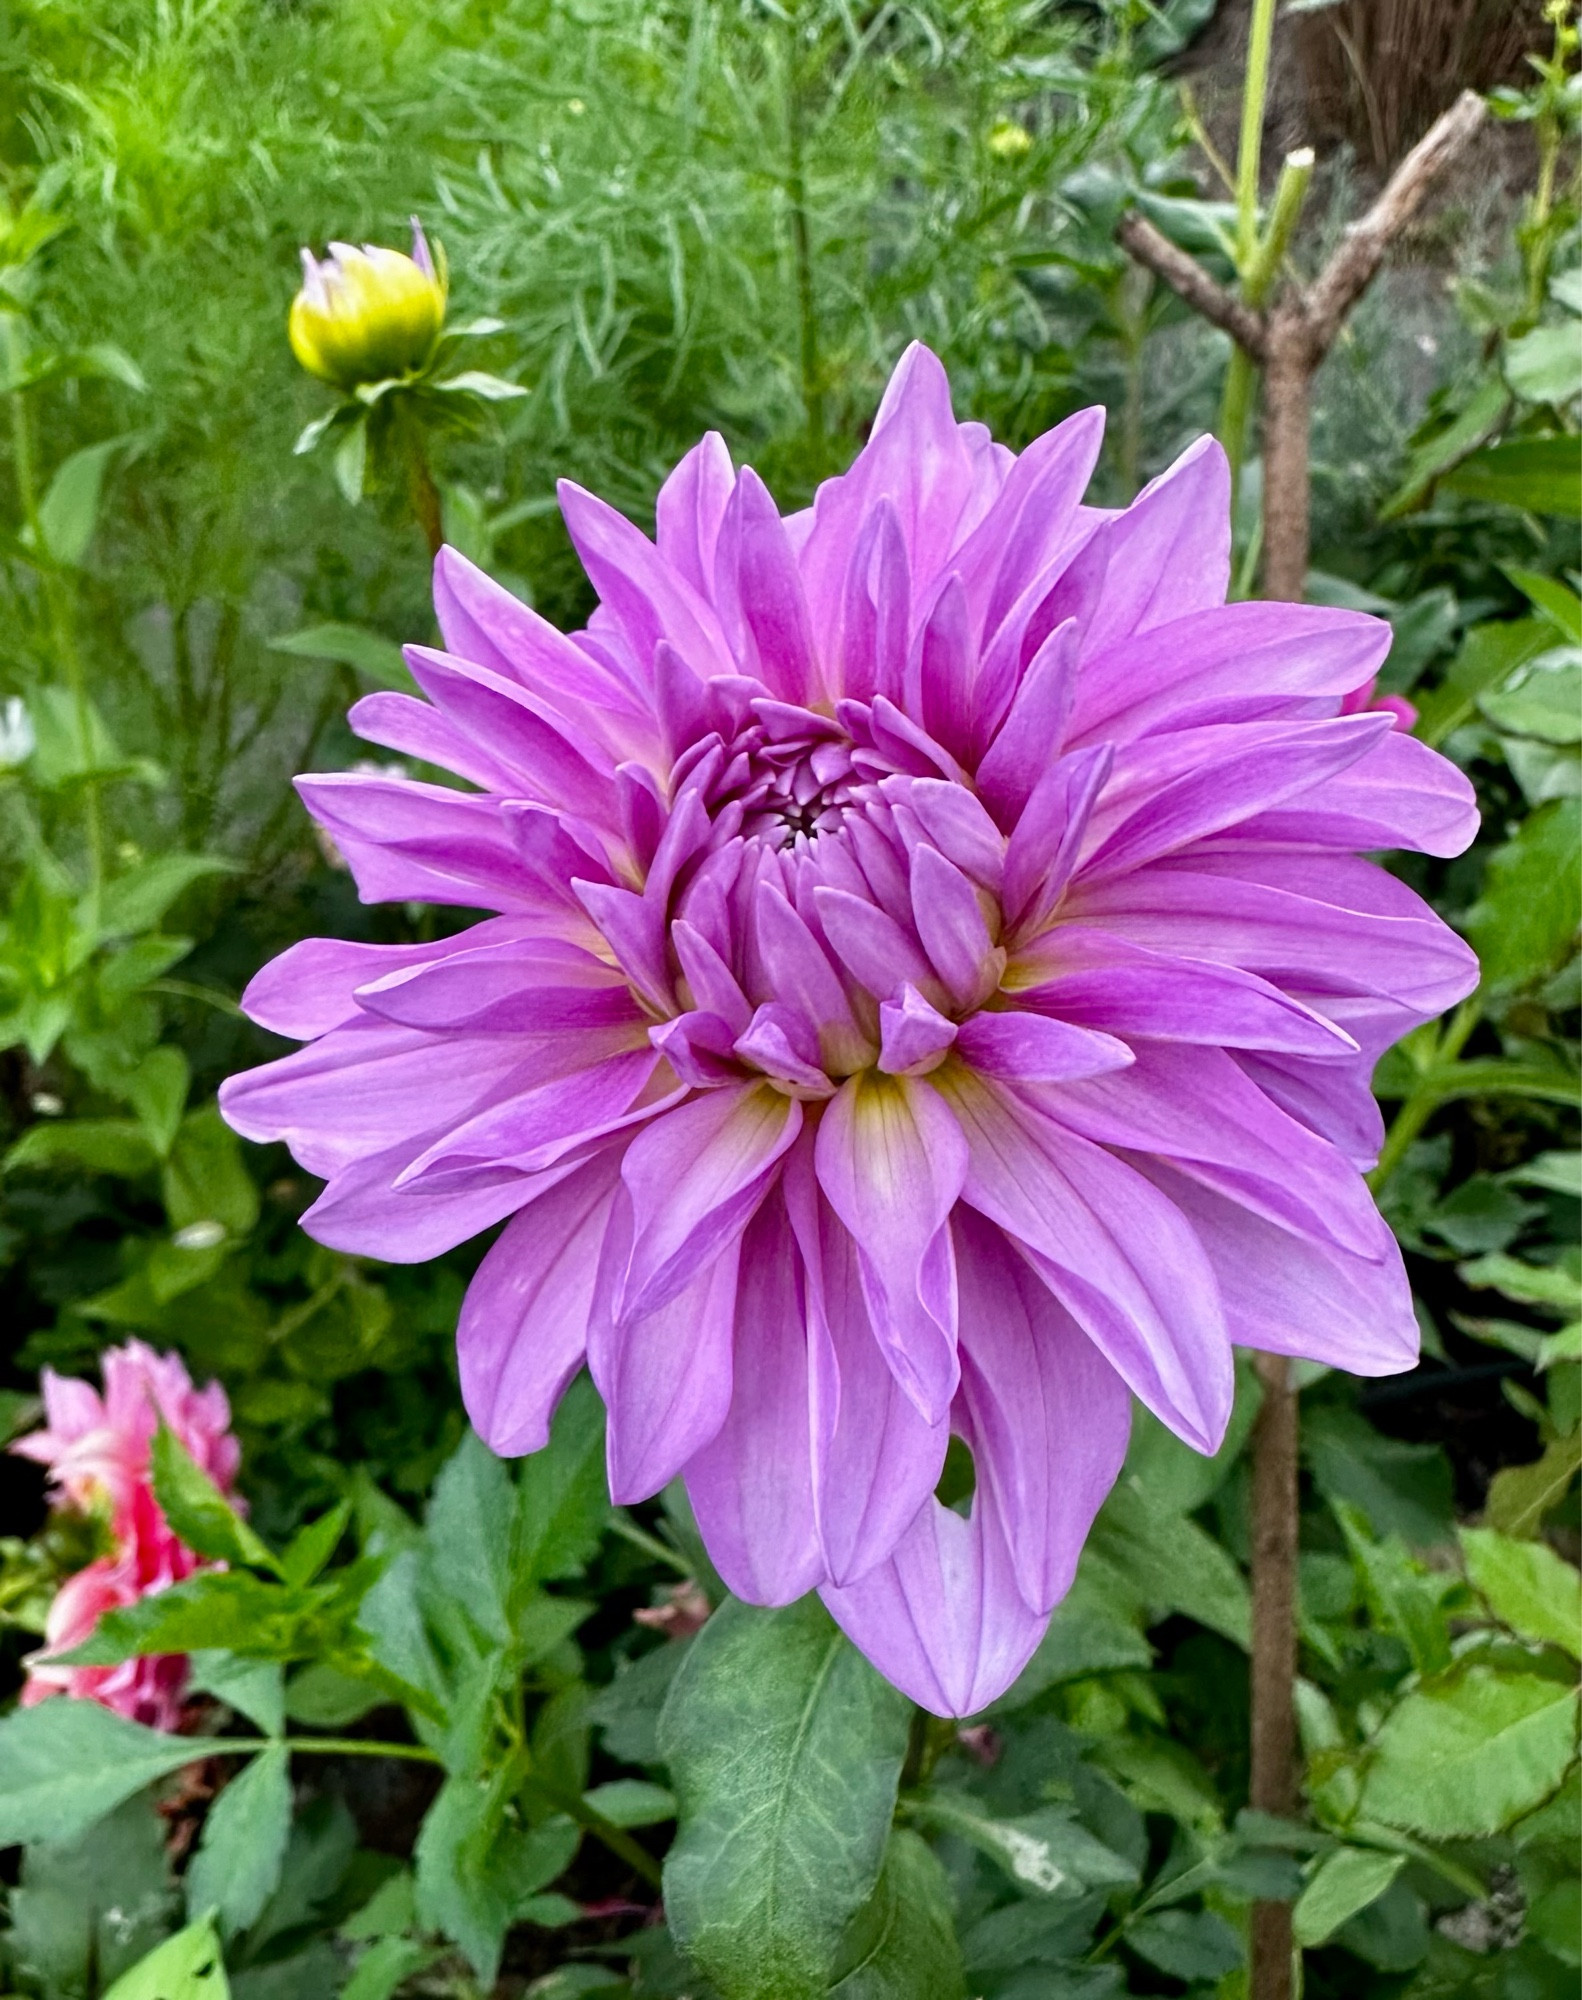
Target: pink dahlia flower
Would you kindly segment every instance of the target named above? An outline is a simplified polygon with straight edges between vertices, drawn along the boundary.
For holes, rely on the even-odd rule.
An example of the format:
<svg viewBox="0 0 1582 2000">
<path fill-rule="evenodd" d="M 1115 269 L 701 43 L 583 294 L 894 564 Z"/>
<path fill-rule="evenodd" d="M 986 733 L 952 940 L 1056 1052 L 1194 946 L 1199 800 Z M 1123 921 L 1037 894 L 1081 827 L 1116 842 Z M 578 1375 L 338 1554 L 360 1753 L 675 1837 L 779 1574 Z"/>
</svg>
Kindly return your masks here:
<svg viewBox="0 0 1582 2000">
<path fill-rule="evenodd" d="M 310 940 L 266 967 L 245 996 L 253 1019 L 311 1046 L 228 1082 L 221 1101 L 239 1132 L 286 1143 L 327 1185 L 305 1222 L 322 1242 L 387 1259 L 421 1260 L 511 1216 L 472 1283 L 458 1332 L 464 1395 L 476 1428 L 502 1454 L 542 1446 L 557 1398 L 585 1359 L 607 1404 L 611 1492 L 634 1502 L 682 1473 L 713 1560 L 741 1597 L 778 1604 L 813 1589 L 880 1670 L 934 1711 L 972 1713 L 1013 1680 L 1040 1637 L 1126 1449 L 1130 1393 L 1201 1451 L 1215 1448 L 1230 1412 L 1234 1341 L 1377 1374 L 1411 1366 L 1418 1340 L 1400 1257 L 1361 1180 L 1381 1137 L 1368 1077 L 1381 1049 L 1473 986 L 1473 957 L 1419 899 L 1360 852 L 1398 845 L 1452 855 L 1476 827 L 1466 779 L 1382 714 L 1342 712 L 1388 650 L 1389 628 L 1362 614 L 1277 603 L 1229 604 L 1227 468 L 1206 438 L 1119 514 L 1082 506 L 1102 416 L 1084 411 L 1016 456 L 954 415 L 940 362 L 912 347 L 853 466 L 789 519 L 712 435 L 682 461 L 659 494 L 655 542 L 579 487 L 561 490 L 567 526 L 601 601 L 586 630 L 568 638 L 446 550 L 435 588 L 446 649 L 407 652 L 425 699 L 374 693 L 351 713 L 366 739 L 457 772 L 470 791 L 349 773 L 298 781 L 369 899 L 422 899 L 498 913 L 442 942 L 396 948 Z M 965 1516 L 933 1497 L 952 1430 L 975 1454 L 977 1490 Z"/>
<path fill-rule="evenodd" d="M 42 1651 L 31 1656 L 21 1700 L 26 1706 L 60 1692 L 97 1701 L 133 1719 L 165 1730 L 176 1727 L 189 1670 L 185 1655 L 147 1657 L 110 1667 L 69 1666 L 51 1659 L 85 1641 L 104 1612 L 126 1606 L 194 1573 L 201 1561 L 172 1531 L 153 1493 L 149 1449 L 161 1418 L 222 1490 L 229 1495 L 239 1466 L 240 1446 L 229 1430 L 229 1406 L 219 1384 L 195 1390 L 179 1355 L 162 1355 L 135 1339 L 102 1356 L 103 1395 L 86 1382 L 44 1370 L 41 1379 L 47 1426 L 20 1439 L 10 1449 L 49 1468 L 51 1496 L 63 1506 L 104 1515 L 113 1550 L 64 1581 L 50 1608 Z"/>
</svg>

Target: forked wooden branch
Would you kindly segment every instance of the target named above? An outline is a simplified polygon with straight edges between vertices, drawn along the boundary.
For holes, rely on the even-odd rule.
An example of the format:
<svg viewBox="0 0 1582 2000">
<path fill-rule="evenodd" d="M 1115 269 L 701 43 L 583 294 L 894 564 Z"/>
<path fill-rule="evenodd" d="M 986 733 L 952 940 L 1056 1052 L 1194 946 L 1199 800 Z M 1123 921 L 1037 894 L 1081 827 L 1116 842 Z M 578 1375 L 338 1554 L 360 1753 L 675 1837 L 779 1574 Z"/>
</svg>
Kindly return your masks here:
<svg viewBox="0 0 1582 2000">
<path fill-rule="evenodd" d="M 1264 347 L 1263 316 L 1230 293 L 1187 252 L 1175 244 L 1141 213 L 1132 210 L 1123 217 L 1116 231 L 1118 241 L 1137 262 L 1154 273 L 1202 316 L 1232 336 L 1254 359 L 1262 359 Z"/>
</svg>

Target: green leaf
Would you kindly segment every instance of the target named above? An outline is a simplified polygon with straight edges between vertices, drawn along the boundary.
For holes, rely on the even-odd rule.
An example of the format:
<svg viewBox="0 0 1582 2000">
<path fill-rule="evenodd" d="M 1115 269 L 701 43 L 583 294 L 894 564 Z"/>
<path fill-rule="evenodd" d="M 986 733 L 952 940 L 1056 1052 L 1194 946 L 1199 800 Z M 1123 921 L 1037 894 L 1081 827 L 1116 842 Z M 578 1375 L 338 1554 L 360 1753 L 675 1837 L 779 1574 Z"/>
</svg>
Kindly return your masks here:
<svg viewBox="0 0 1582 2000">
<path fill-rule="evenodd" d="M 6 1173 L 24 1167 L 39 1169 L 71 1169 L 135 1180 L 152 1171 L 159 1163 L 149 1140 L 136 1122 L 126 1119 L 43 1120 L 29 1128 L 3 1158 Z"/>
<path fill-rule="evenodd" d="M 1571 519 L 1582 517 L 1582 482 L 1578 479 L 1576 439 L 1567 437 L 1512 439 L 1479 451 L 1461 462 L 1443 481 L 1445 487 L 1466 497 Z"/>
<path fill-rule="evenodd" d="M 1322 1945 L 1346 1922 L 1381 1896 L 1406 1864 L 1406 1855 L 1353 1847 L 1341 1847 L 1323 1858 L 1309 1879 L 1293 1910 L 1293 1935 L 1300 1949 L 1314 1949 Z"/>
<path fill-rule="evenodd" d="M 1105 1672 L 1149 1669 L 1154 1651 L 1141 1629 L 1142 1609 L 1137 1595 L 1095 1551 L 1085 1550 L 1074 1584 L 1054 1612 L 1047 1632 L 1016 1682 L 988 1711 L 991 1716 L 1018 1708 L 1053 1686 Z"/>
<path fill-rule="evenodd" d="M 570 1385 L 556 1413 L 548 1446 L 522 1460 L 517 1479 L 517 1528 L 512 1562 L 517 1578 L 549 1581 L 579 1575 L 597 1548 L 609 1510 L 605 1468 L 604 1407 L 590 1379 L 584 1374 Z"/>
<path fill-rule="evenodd" d="M 1458 1587 L 1454 1578 L 1431 1572 L 1413 1561 L 1401 1541 L 1393 1536 L 1375 1542 L 1368 1533 L 1360 1511 L 1340 1502 L 1335 1509 L 1377 1625 L 1404 1639 L 1418 1673 L 1432 1674 L 1449 1667 L 1451 1660 L 1450 1630 L 1443 1600 Z"/>
<path fill-rule="evenodd" d="M 1558 1645 L 1574 1657 L 1582 1657 L 1582 1573 L 1542 1542 L 1512 1539 L 1489 1528 L 1458 1530 L 1470 1580 L 1488 1602 L 1496 1617 L 1522 1638 Z"/>
<path fill-rule="evenodd" d="M 433 382 L 430 386 L 436 390 L 452 394 L 471 394 L 488 401 L 500 401 L 521 398 L 530 393 L 522 386 L 485 371 L 467 370 L 445 379 Z"/>
<path fill-rule="evenodd" d="M 673 1794 L 663 1787 L 637 1779 L 617 1779 L 595 1786 L 584 1794 L 584 1802 L 617 1827 L 632 1828 L 665 1823 L 675 1818 L 676 1802 Z"/>
<path fill-rule="evenodd" d="M 103 887 L 98 906 L 98 933 L 104 939 L 132 937 L 154 930 L 181 894 L 195 882 L 218 874 L 235 873 L 235 864 L 218 857 L 183 853 L 163 855 L 125 871 Z"/>
<path fill-rule="evenodd" d="M 1573 746 L 1582 740 L 1582 647 L 1563 644 L 1540 653 L 1516 669 L 1502 689 L 1479 696 L 1478 705 L 1485 717 L 1502 735 L 1531 739 L 1547 745 Z"/>
<path fill-rule="evenodd" d="M 192 1078 L 187 1060 L 180 1049 L 167 1043 L 148 1051 L 128 1080 L 125 1093 L 132 1104 L 151 1147 L 162 1158 L 170 1151 L 180 1124 Z"/>
<path fill-rule="evenodd" d="M 152 1443 L 150 1458 L 154 1494 L 177 1538 L 204 1558 L 279 1572 L 280 1566 L 275 1556 L 241 1517 L 202 1467 L 198 1466 L 169 1425 L 162 1421 Z"/>
<path fill-rule="evenodd" d="M 1302 1448 L 1321 1493 L 1332 1502 L 1346 1502 L 1362 1511 L 1377 1536 L 1397 1535 L 1411 1548 L 1427 1548 L 1450 1540 L 1454 1518 L 1451 1467 L 1438 1446 L 1413 1444 L 1380 1435 L 1356 1412 L 1322 1405 L 1303 1415 Z"/>
<path fill-rule="evenodd" d="M 1574 324 L 1539 327 L 1505 345 L 1504 374 L 1512 390 L 1527 402 L 1556 406 L 1565 404 L 1582 395 L 1582 337 Z"/>
<path fill-rule="evenodd" d="M 1448 1682 L 1409 1693 L 1384 1722 L 1376 1738 L 1363 1786 L 1362 1807 L 1368 1815 L 1438 1840 L 1492 1835 L 1538 1804 L 1559 1784 L 1576 1748 L 1576 1689 L 1533 1674 L 1506 1674 L 1474 1661 Z"/>
<path fill-rule="evenodd" d="M 342 1500 L 317 1520 L 304 1526 L 293 1539 L 281 1559 L 280 1572 L 285 1581 L 295 1586 L 306 1586 L 316 1579 L 334 1554 L 349 1524 L 352 1510 L 350 1501 Z"/>
<path fill-rule="evenodd" d="M 207 1649 L 194 1653 L 191 1660 L 191 1684 L 195 1690 L 210 1693 L 246 1717 L 267 1736 L 283 1736 L 286 1716 L 282 1667 L 278 1661 L 250 1659 L 219 1649 Z"/>
<path fill-rule="evenodd" d="M 568 1867 L 580 1842 L 580 1831 L 570 1819 L 557 1813 L 527 1832 L 507 1822 L 507 1810 L 523 1773 L 509 1762 L 488 1778 L 450 1776 L 424 1819 L 415 1848 L 417 1915 L 422 1926 L 444 1932 L 462 1948 L 486 1988 L 494 1982 L 505 1933 L 525 1902 Z"/>
<path fill-rule="evenodd" d="M 1492 1253 L 1458 1268 L 1462 1282 L 1475 1289 L 1494 1288 L 1506 1296 L 1530 1304 L 1555 1308 L 1566 1313 L 1575 1312 L 1582 1297 L 1576 1270 L 1572 1264 L 1533 1264 L 1506 1254 Z"/>
<path fill-rule="evenodd" d="M 1185 1981 L 1216 1981 L 1237 1969 L 1244 1962 L 1241 1940 L 1224 1918 L 1211 1911 L 1190 1912 L 1177 1909 L 1168 1909 L 1142 1916 L 1126 1928 L 1125 1936 L 1128 1946 L 1166 1975 Z"/>
<path fill-rule="evenodd" d="M 1416 506 L 1433 482 L 1498 430 L 1510 405 L 1510 395 L 1502 381 L 1492 374 L 1484 378 L 1464 409 L 1444 428 L 1411 451 L 1403 483 L 1381 508 L 1379 519 L 1390 520 Z"/>
<path fill-rule="evenodd" d="M 57 469 L 38 508 L 38 525 L 48 558 L 65 567 L 78 567 L 85 557 L 97 524 L 104 475 L 109 462 L 123 442 L 114 438 L 82 449 L 65 459 Z"/>
<path fill-rule="evenodd" d="M 172 1737 L 134 1723 L 93 1702 L 58 1696 L 0 1720 L 0 1845 L 73 1841 L 132 1794 L 176 1770 L 227 1747 L 216 1738 Z"/>
<path fill-rule="evenodd" d="M 824 1991 L 844 1926 L 871 1893 L 882 1863 L 907 1736 L 909 1704 L 862 1659 L 812 1597 L 781 1610 L 764 1611 L 728 1600 L 701 1629 L 674 1682 L 660 1723 L 660 1744 L 680 1805 L 680 1830 L 665 1863 L 665 1902 L 672 1933 L 727 2000 L 763 2000 Z"/>
<path fill-rule="evenodd" d="M 1486 1512 L 1490 1524 L 1503 1533 L 1520 1539 L 1536 1535 L 1546 1515 L 1565 1498 L 1582 1465 L 1582 1428 L 1550 1443 L 1538 1460 L 1524 1466 L 1502 1468 L 1490 1483 Z"/>
<path fill-rule="evenodd" d="M 332 462 L 336 482 L 346 500 L 353 506 L 360 504 L 365 484 L 368 441 L 367 422 L 365 417 L 348 425 L 334 453 Z"/>
<path fill-rule="evenodd" d="M 1542 1188 L 1576 1200 L 1582 1200 L 1582 1151 L 1549 1150 L 1542 1153 L 1506 1173 L 1503 1178 L 1509 1182 Z"/>
<path fill-rule="evenodd" d="M 1421 699 L 1415 734 L 1432 746 L 1437 746 L 1473 714 L 1475 703 L 1483 693 L 1497 691 L 1520 665 L 1552 644 L 1552 629 L 1546 620 L 1534 617 L 1485 623 L 1468 628 L 1442 683 L 1426 692 Z"/>
<path fill-rule="evenodd" d="M 377 1939 L 360 1957 L 340 1996 L 340 2000 L 389 2000 L 409 1977 L 427 1967 L 437 1955 L 433 1948 L 408 1938 L 389 1935 Z"/>
<path fill-rule="evenodd" d="M 207 1813 L 200 1845 L 188 1869 L 185 1884 L 189 1913 L 198 1916 L 212 1913 L 227 1938 L 251 1926 L 279 1884 L 290 1830 L 292 1803 L 288 1747 L 281 1742 L 262 1750 L 223 1790 Z"/>
<path fill-rule="evenodd" d="M 285 1710 L 290 1719 L 316 1729 L 338 1732 L 387 1702 L 390 1696 L 385 1688 L 336 1668 L 325 1661 L 313 1661 L 293 1675 L 285 1693 Z"/>
<path fill-rule="evenodd" d="M 1041 1895 L 1077 1895 L 1087 1889 L 1135 1884 L 1139 1876 L 1134 1863 L 1113 1851 L 1078 1823 L 1065 1806 L 1052 1806 L 1015 1818 L 999 1819 L 943 1796 L 907 1801 L 909 1815 L 967 1841 L 996 1862 L 1023 1891 Z"/>
<path fill-rule="evenodd" d="M 172 1229 L 181 1230 L 203 1221 L 219 1222 L 231 1238 L 246 1237 L 256 1225 L 259 1212 L 259 1193 L 244 1163 L 240 1139 L 222 1120 L 216 1105 L 210 1103 L 184 1117 L 161 1175 L 162 1197 Z"/>
<path fill-rule="evenodd" d="M 412 693 L 415 684 L 403 660 L 401 647 L 378 633 L 345 623 L 327 622 L 274 638 L 268 643 L 273 651 L 335 662 L 352 667 L 378 686 Z"/>
<path fill-rule="evenodd" d="M 245 1570 L 219 1571 L 209 1570 L 102 1616 L 87 1639 L 59 1657 L 70 1664 L 107 1665 L 142 1656 L 188 1652 L 209 1648 L 239 1652 L 245 1656 L 288 1660 L 310 1654 L 318 1648 L 318 1598 L 263 1581 Z"/>
<path fill-rule="evenodd" d="M 193 1923 L 169 1939 L 119 1978 L 104 1996 L 104 2000 L 230 2000 L 230 1991 L 219 1941 L 212 1922 L 206 1918 Z"/>
<path fill-rule="evenodd" d="M 8 1892 L 4 1960 L 12 1969 L 22 1969 L 50 1995 L 73 1996 L 93 1991 L 95 1974 L 101 1988 L 138 1961 L 170 1932 L 180 1907 L 165 1848 L 166 1825 L 147 1794 L 132 1797 L 72 1843 L 30 1845 L 21 1856 L 19 1883 Z"/>
<path fill-rule="evenodd" d="M 1571 956 L 1582 919 L 1582 800 L 1558 799 L 1540 807 L 1523 821 L 1515 836 L 1493 852 L 1486 866 L 1482 895 L 1467 916 L 1465 929 L 1482 962 L 1484 982 L 1492 987 L 1526 987 L 1549 975 Z"/>
<path fill-rule="evenodd" d="M 951 1890 L 941 1865 L 924 1842 L 912 1831 L 898 1828 L 891 1832 L 880 1877 L 872 1896 L 851 1921 L 837 1957 L 829 2000 L 948 2000 L 962 2000 L 965 1978 L 951 1916 Z"/>
<path fill-rule="evenodd" d="M 1504 573 L 1554 627 L 1562 639 L 1572 644 L 1582 644 L 1582 598 L 1556 578 L 1508 564 L 1502 564 Z"/>
<path fill-rule="evenodd" d="M 1250 1602 L 1247 1585 L 1232 1557 L 1198 1525 L 1184 1515 L 1159 1512 L 1133 1474 L 1118 1482 L 1096 1521 L 1091 1544 L 1153 1607 L 1186 1614 L 1245 1648 L 1250 1641 Z"/>
<path fill-rule="evenodd" d="M 431 1571 L 437 1585 L 464 1610 L 471 1623 L 502 1645 L 514 1637 L 512 1553 L 512 1521 L 516 1497 L 505 1465 L 469 1430 L 436 1479 L 426 1519 Z"/>
</svg>

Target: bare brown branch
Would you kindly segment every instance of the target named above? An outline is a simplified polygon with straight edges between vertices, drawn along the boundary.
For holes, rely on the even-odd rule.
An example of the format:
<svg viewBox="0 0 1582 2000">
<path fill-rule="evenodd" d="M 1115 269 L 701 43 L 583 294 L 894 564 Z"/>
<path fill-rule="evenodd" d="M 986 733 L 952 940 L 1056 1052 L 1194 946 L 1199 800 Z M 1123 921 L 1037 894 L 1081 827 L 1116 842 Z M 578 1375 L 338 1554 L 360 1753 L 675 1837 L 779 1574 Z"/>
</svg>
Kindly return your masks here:
<svg viewBox="0 0 1582 2000">
<path fill-rule="evenodd" d="M 1232 336 L 1255 360 L 1263 358 L 1264 326 L 1261 316 L 1227 291 L 1188 253 L 1180 248 L 1143 216 L 1133 210 L 1123 217 L 1116 231 L 1117 239 L 1134 259 L 1161 279 L 1199 314 Z"/>
<path fill-rule="evenodd" d="M 1349 228 L 1321 274 L 1307 291 L 1306 306 L 1315 365 L 1329 349 L 1348 312 L 1374 276 L 1388 248 L 1418 208 L 1433 182 L 1467 146 L 1487 115 L 1484 102 L 1476 92 L 1467 89 L 1437 121 L 1400 164 L 1370 210 Z"/>
</svg>

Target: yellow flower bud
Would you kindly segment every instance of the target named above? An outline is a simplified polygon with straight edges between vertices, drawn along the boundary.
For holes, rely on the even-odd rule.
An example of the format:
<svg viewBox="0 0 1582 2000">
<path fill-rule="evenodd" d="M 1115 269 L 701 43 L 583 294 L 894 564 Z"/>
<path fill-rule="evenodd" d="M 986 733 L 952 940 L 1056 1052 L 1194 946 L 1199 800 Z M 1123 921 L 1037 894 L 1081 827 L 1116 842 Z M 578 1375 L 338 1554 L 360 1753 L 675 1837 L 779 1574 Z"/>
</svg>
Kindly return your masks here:
<svg viewBox="0 0 1582 2000">
<path fill-rule="evenodd" d="M 444 322 L 447 292 L 442 256 L 437 267 L 419 223 L 414 219 L 411 257 L 387 248 L 330 243 L 328 257 L 317 262 L 306 248 L 302 252 L 304 281 L 291 306 L 288 329 L 292 350 L 305 370 L 343 390 L 417 371 L 430 359 Z"/>
<path fill-rule="evenodd" d="M 1030 150 L 1032 143 L 1031 135 L 1022 125 L 1006 117 L 998 121 L 988 134 L 987 143 L 990 152 L 997 158 L 1009 161 L 1021 158 Z"/>
</svg>

